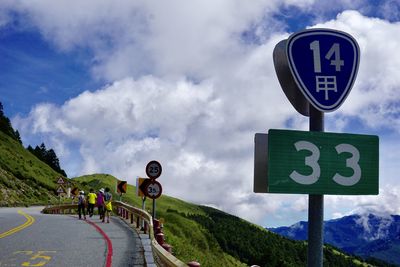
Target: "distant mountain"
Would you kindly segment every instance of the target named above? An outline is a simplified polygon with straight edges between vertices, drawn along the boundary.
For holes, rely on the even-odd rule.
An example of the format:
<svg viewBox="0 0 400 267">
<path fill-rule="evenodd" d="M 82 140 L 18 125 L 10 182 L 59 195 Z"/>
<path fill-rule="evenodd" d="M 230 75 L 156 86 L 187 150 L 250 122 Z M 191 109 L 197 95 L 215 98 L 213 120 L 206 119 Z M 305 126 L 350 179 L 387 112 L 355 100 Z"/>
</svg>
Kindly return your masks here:
<svg viewBox="0 0 400 267">
<path fill-rule="evenodd" d="M 348 216 L 338 219 L 326 221 L 324 225 L 324 242 L 339 248 L 348 253 L 360 256 L 366 259 L 370 257 L 380 259 L 400 266 L 400 216 L 396 215 L 386 216 L 380 216 L 371 214 L 365 215 L 354 215 Z M 283 227 L 268 229 L 274 232 L 294 240 L 306 240 L 308 235 L 308 222 L 301 221 L 289 227 Z"/>
</svg>

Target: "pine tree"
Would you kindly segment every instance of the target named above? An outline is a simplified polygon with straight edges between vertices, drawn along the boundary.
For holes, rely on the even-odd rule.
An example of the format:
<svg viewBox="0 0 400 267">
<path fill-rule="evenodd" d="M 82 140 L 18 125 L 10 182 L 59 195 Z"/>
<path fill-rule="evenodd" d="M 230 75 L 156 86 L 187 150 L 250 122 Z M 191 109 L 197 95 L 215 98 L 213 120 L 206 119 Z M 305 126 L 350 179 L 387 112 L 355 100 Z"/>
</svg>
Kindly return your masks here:
<svg viewBox="0 0 400 267">
<path fill-rule="evenodd" d="M 20 134 L 18 130 L 17 129 L 14 133 L 15 138 L 22 146 L 22 142 Z"/>
<path fill-rule="evenodd" d="M 22 144 L 21 138 L 19 132 L 14 130 L 12 126 L 11 122 L 9 118 L 5 116 L 3 108 L 3 105 L 0 101 L 0 131 L 1 131 L 15 140 Z"/>
<path fill-rule="evenodd" d="M 36 146 L 34 150 L 30 144 L 27 149 L 29 151 L 42 161 L 49 165 L 52 168 L 63 176 L 67 177 L 65 170 L 61 169 L 58 157 L 53 149 L 48 150 L 43 142 L 40 146 Z M 17 141 L 22 145 L 21 137 L 19 131 L 13 129 L 11 122 L 4 114 L 3 105 L 0 101 L 0 131 L 1 131 L 12 138 Z"/>
<path fill-rule="evenodd" d="M 29 145 L 27 149 L 29 151 L 42 161 L 44 162 L 51 167 L 51 168 L 65 177 L 67 177 L 66 173 L 60 166 L 59 160 L 54 150 L 52 149 L 47 150 L 47 149 L 44 143 L 43 142 L 40 146 L 36 146 L 34 150 L 30 145 Z"/>
</svg>

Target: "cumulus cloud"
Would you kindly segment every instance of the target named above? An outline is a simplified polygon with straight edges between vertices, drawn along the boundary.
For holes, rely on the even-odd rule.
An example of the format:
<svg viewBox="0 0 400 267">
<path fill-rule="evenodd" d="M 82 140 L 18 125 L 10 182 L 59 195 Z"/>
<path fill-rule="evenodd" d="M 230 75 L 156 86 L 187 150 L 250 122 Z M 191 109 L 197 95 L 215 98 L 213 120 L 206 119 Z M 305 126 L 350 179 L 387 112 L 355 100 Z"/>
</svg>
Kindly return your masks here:
<svg viewBox="0 0 400 267">
<path fill-rule="evenodd" d="M 399 114 L 400 110 L 398 103 L 400 99 L 399 89 L 399 84 L 400 80 L 398 75 L 396 66 L 400 63 L 400 57 L 395 56 L 399 42 L 394 37 L 400 33 L 400 25 L 397 23 L 391 23 L 382 19 L 365 17 L 356 11 L 347 11 L 338 15 L 337 19 L 321 24 L 315 25 L 315 27 L 327 27 L 345 31 L 353 35 L 360 45 L 361 55 L 361 60 L 359 72 L 355 85 L 351 93 L 339 111 L 339 114 L 344 114 L 360 118 L 367 125 L 374 128 L 383 127 L 392 128 L 393 130 L 400 131 L 399 123 L 397 118 Z"/>
<path fill-rule="evenodd" d="M 265 90 L 237 100 L 241 92 L 233 91 L 228 101 L 224 96 L 229 88 L 217 87 L 211 80 L 196 84 L 185 79 L 169 82 L 150 76 L 138 80 L 128 78 L 114 83 L 94 92 L 85 92 L 60 107 L 50 104 L 41 104 L 35 107 L 27 117 L 16 117 L 13 122 L 21 132 L 49 136 L 49 143 L 62 144 L 61 160 L 80 167 L 74 175 L 101 171 L 112 173 L 134 183 L 135 176 L 144 176 L 144 167 L 149 160 L 156 159 L 164 164 L 163 184 L 167 193 L 176 196 L 199 203 L 210 202 L 243 216 L 251 201 L 260 201 L 260 197 L 251 197 L 253 136 L 257 129 L 261 130 L 265 128 L 263 121 L 278 125 L 284 123 L 285 109 L 276 109 L 263 105 L 266 99 L 279 99 L 283 97 L 280 91 L 271 92 Z M 250 84 L 246 91 L 258 91 L 257 87 Z M 79 150 L 67 150 L 75 143 L 79 144 Z M 258 113 L 249 106 L 255 105 L 264 112 Z M 245 118 L 254 116 L 249 123 Z M 272 209 L 272 205 L 267 205 L 267 209 Z M 260 94 L 265 96 L 259 99 Z M 252 218 L 257 215 L 248 215 Z"/>
<path fill-rule="evenodd" d="M 245 31 L 264 24 L 265 15 L 277 8 L 279 1 L 257 1 L 250 5 L 246 1 L 207 1 L 174 1 L 164 4 L 157 1 L 118 1 L 111 3 L 107 1 L 86 1 L 78 6 L 65 1 L 18 2 L 18 10 L 26 12 L 32 24 L 40 30 L 45 38 L 61 49 L 69 51 L 79 48 L 89 48 L 93 53 L 92 73 L 110 83 L 95 91 L 86 91 L 60 106 L 49 103 L 42 103 L 35 106 L 27 117 L 14 117 L 13 122 L 27 142 L 33 136 L 41 136 L 47 144 L 54 145 L 72 176 L 95 172 L 111 173 L 133 184 L 136 176 L 144 176 L 144 167 L 149 160 L 157 159 L 163 164 L 163 175 L 159 178 L 165 193 L 194 202 L 212 205 L 259 223 L 267 221 L 266 217 L 281 216 L 280 212 L 300 214 L 306 210 L 307 196 L 267 195 L 252 194 L 253 152 L 253 140 L 255 132 L 265 132 L 270 128 L 284 128 L 288 126 L 306 131 L 307 119 L 294 111 L 279 86 L 272 63 L 272 52 L 275 44 L 289 36 L 275 23 L 269 31 L 263 30 L 264 42 L 258 45 L 245 43 L 241 35 Z M 341 29 L 354 35 L 360 43 L 362 58 L 358 81 L 332 126 L 333 130 L 345 128 L 350 122 L 349 117 L 357 117 L 370 127 L 385 126 L 399 131 L 395 119 L 398 113 L 395 103 L 398 99 L 395 71 L 397 40 L 388 37 L 397 36 L 400 26 L 386 21 L 366 17 L 355 11 L 347 11 L 338 15 L 336 19 L 316 26 Z M 381 192 L 383 199 L 381 204 L 376 198 L 358 198 L 351 206 L 381 205 L 399 193 L 385 190 Z M 326 205 L 343 209 L 349 203 L 346 197 L 329 198 Z M 311 1 L 287 1 L 283 4 L 306 8 L 312 5 Z M 393 64 L 384 64 L 390 59 Z M 383 122 L 383 118 L 388 118 L 389 122 Z"/>
<path fill-rule="evenodd" d="M 26 17 L 28 22 L 38 29 L 46 39 L 64 51 L 70 51 L 77 48 L 89 48 L 93 54 L 92 71 L 98 78 L 113 81 L 130 76 L 135 78 L 148 74 L 167 76 L 179 76 L 183 75 L 201 78 L 213 76 L 213 72 L 221 68 L 221 62 L 231 61 L 245 52 L 242 46 L 241 33 L 250 26 L 255 24 L 278 5 L 279 1 L 270 1 L 264 0 L 254 1 L 251 5 L 242 1 L 221 0 L 215 1 L 188 1 L 175 0 L 164 3 L 157 1 L 130 1 L 122 0 L 110 2 L 106 1 L 89 0 L 84 2 L 79 1 L 46 1 L 17 1 L 16 3 L 6 2 L 2 6 Z M 6 16 L 9 12 L 0 12 Z"/>
</svg>

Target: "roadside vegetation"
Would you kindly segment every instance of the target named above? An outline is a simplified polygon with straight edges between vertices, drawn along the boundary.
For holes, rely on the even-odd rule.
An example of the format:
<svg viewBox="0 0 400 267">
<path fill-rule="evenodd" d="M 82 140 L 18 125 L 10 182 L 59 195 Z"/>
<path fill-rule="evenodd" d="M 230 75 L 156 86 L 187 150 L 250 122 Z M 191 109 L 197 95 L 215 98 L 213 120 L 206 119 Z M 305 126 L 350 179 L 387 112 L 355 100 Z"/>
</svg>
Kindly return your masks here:
<svg viewBox="0 0 400 267">
<path fill-rule="evenodd" d="M 189 203 L 163 194 L 157 201 L 157 218 L 163 221 L 166 242 L 172 246 L 173 255 L 185 262 L 196 260 L 203 266 L 247 266 L 255 264 L 262 266 L 306 266 L 307 248 L 305 242 L 292 241 L 244 220 L 213 208 Z M 2 118 L 0 122 L 0 148 L 0 206 L 18 206 L 41 205 L 52 203 L 60 203 L 55 190 L 60 186 L 56 183 L 61 176 L 70 183 L 71 188 L 75 187 L 87 191 L 91 188 L 97 190 L 101 188 L 109 187 L 113 193 L 113 198 L 118 201 L 120 196 L 115 193 L 117 180 L 114 176 L 106 174 L 96 174 L 83 176 L 70 179 L 56 171 L 45 162 L 23 147 L 18 132 L 13 130 L 8 119 Z M 359 258 L 345 254 L 330 246 L 326 246 L 324 253 L 324 266 L 376 266 L 368 263 Z M 137 196 L 135 186 L 128 185 L 126 194 L 122 195 L 122 200 L 137 207 L 142 207 L 142 198 Z M 146 209 L 151 213 L 152 200 L 146 200 Z M 71 203 L 71 199 L 60 199 L 64 202 Z M 381 262 L 370 262 L 382 266 L 386 265 Z M 43 143 L 42 152 L 48 151 Z M 1 107 L 1 117 L 5 117 Z"/>
</svg>

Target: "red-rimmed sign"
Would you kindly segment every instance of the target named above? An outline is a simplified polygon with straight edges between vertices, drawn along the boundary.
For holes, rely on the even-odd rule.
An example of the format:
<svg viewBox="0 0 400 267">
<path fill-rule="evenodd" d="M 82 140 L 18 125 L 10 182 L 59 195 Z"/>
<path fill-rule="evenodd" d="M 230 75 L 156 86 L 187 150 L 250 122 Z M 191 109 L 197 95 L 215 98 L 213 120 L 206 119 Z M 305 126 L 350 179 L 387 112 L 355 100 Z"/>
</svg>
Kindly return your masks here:
<svg viewBox="0 0 400 267">
<path fill-rule="evenodd" d="M 153 160 L 154 161 L 150 161 L 146 166 L 146 175 L 151 179 L 156 179 L 160 176 L 162 172 L 162 168 L 161 164 L 157 161 Z"/>
<path fill-rule="evenodd" d="M 144 192 L 146 196 L 152 199 L 156 199 L 160 197 L 162 193 L 162 187 L 160 183 L 154 180 L 151 180 L 146 183 Z"/>
</svg>

